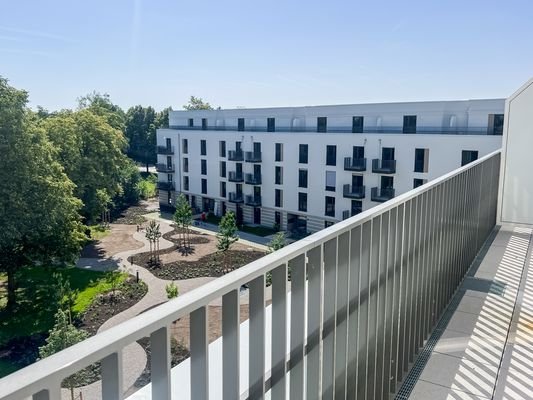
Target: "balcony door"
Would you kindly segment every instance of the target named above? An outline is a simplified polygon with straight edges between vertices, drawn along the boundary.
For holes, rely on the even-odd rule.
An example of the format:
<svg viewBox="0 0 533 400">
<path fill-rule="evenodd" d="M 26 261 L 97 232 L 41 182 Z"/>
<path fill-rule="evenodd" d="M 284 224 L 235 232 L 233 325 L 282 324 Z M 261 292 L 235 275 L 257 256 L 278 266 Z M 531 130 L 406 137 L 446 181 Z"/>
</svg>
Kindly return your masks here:
<svg viewBox="0 0 533 400">
<path fill-rule="evenodd" d="M 261 174 L 261 165 L 257 164 L 254 164 L 254 177 L 259 178 Z"/>
<path fill-rule="evenodd" d="M 394 160 L 395 158 L 395 148 L 383 147 L 382 150 L 382 160 Z"/>
<path fill-rule="evenodd" d="M 171 169 L 172 167 L 172 158 L 171 156 L 167 156 L 167 165 L 168 169 Z"/>
<path fill-rule="evenodd" d="M 254 219 L 254 224 L 258 224 L 257 225 L 261 224 L 261 208 L 257 207 L 255 208 L 254 209 L 253 217 Z"/>
<path fill-rule="evenodd" d="M 254 186 L 254 198 L 260 197 L 261 195 L 261 187 L 259 186 Z"/>
<path fill-rule="evenodd" d="M 352 188 L 360 187 L 363 186 L 363 176 L 361 175 L 352 175 Z"/>
<path fill-rule="evenodd" d="M 170 138 L 166 138 L 166 149 L 170 150 L 171 148 L 171 140 Z"/>
<path fill-rule="evenodd" d="M 353 146 L 353 159 L 363 159 L 364 157 L 364 147 L 362 146 Z"/>
<path fill-rule="evenodd" d="M 393 177 L 389 176 L 381 176 L 381 188 L 382 190 L 387 189 L 393 189 Z"/>
<path fill-rule="evenodd" d="M 261 152 L 261 143 L 259 142 L 254 142 L 253 145 L 253 153 L 256 154 L 260 154 Z"/>
</svg>

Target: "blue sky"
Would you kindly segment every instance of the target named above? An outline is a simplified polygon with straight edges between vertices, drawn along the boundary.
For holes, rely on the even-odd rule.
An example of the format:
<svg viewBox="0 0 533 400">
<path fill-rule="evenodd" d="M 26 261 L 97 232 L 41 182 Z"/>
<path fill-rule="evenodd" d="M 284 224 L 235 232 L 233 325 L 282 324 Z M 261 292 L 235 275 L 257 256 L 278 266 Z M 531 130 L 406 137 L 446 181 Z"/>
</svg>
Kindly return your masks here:
<svg viewBox="0 0 533 400">
<path fill-rule="evenodd" d="M 12 85 L 29 90 L 31 106 L 41 105 L 51 110 L 75 106 L 77 97 L 96 90 L 109 93 L 114 101 L 124 107 L 140 104 L 179 109 L 191 95 L 200 96 L 214 105 L 226 108 L 241 106 L 245 107 L 501 97 L 508 96 L 533 74 L 533 4 L 532 0 L 480 1 L 476 0 L 328 1 L 252 1 L 189 1 L 127 0 L 56 1 L 0 0 L 0 75 L 9 79 Z"/>
</svg>

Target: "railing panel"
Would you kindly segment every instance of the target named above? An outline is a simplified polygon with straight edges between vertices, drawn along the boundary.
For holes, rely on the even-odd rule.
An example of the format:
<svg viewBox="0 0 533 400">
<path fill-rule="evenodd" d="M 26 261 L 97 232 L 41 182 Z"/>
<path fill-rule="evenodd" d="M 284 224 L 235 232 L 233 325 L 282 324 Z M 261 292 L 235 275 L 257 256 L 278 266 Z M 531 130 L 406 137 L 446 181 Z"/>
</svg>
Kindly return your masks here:
<svg viewBox="0 0 533 400">
<path fill-rule="evenodd" d="M 336 308 L 337 278 L 337 239 L 333 239 L 325 243 L 323 247 L 324 280 L 323 289 L 323 310 L 322 337 L 322 399 L 333 399 L 333 393 L 335 366 L 335 356 Z"/>
<path fill-rule="evenodd" d="M 379 264 L 379 251 L 381 218 L 381 214 L 372 220 L 372 228 L 370 248 L 370 261 L 368 265 L 369 273 L 369 302 L 368 315 L 369 319 L 368 328 L 368 346 L 367 389 L 366 399 L 376 399 L 376 384 L 377 342 L 378 308 Z"/>
<path fill-rule="evenodd" d="M 265 367 L 265 280 L 263 275 L 262 275 L 250 282 L 249 289 L 249 294 L 250 298 L 249 307 L 250 322 L 249 327 L 249 399 L 263 399 L 265 390 L 265 379 L 264 375 Z"/>
<path fill-rule="evenodd" d="M 170 368 L 171 364 L 170 349 L 170 331 L 166 326 L 152 333 L 150 337 L 151 359 L 151 370 L 152 392 L 152 399 L 170 400 L 171 396 Z"/>
<path fill-rule="evenodd" d="M 412 274 L 409 267 L 409 249 L 411 238 L 410 234 L 411 232 L 411 209 L 412 201 L 408 201 L 403 206 L 404 213 L 403 226 L 402 259 L 401 289 L 400 300 L 400 318 L 402 322 L 399 327 L 399 332 L 398 381 L 403 378 L 404 372 L 408 371 L 409 361 L 409 346 L 410 340 L 409 336 L 410 318 L 410 305 L 409 301 L 410 295 L 410 282 Z"/>
<path fill-rule="evenodd" d="M 113 353 L 101 360 L 102 389 L 102 400 L 121 400 L 123 397 L 122 351 Z"/>
<path fill-rule="evenodd" d="M 283 400 L 286 398 L 286 360 L 287 326 L 287 268 L 285 263 L 272 271 L 272 334 L 271 377 L 271 398 Z"/>
<path fill-rule="evenodd" d="M 385 282 L 386 293 L 385 298 L 385 306 L 384 345 L 382 389 L 384 399 L 390 393 L 391 376 L 393 376 L 392 367 L 395 361 L 395 357 L 392 353 L 393 330 L 395 322 L 397 316 L 393 314 L 394 306 L 394 291 L 396 259 L 395 258 L 396 236 L 397 228 L 396 224 L 397 214 L 397 209 L 392 209 L 389 213 L 389 217 L 388 238 L 386 271 Z"/>
<path fill-rule="evenodd" d="M 416 309 L 418 285 L 418 271 L 416 267 L 417 238 L 418 226 L 417 227 L 418 205 L 418 198 L 414 198 L 411 205 L 410 238 L 410 246 L 409 250 L 410 258 L 408 262 L 409 274 L 408 303 L 409 310 L 408 323 L 409 321 L 408 334 L 409 341 L 408 348 L 408 362 L 410 363 L 414 362 L 416 351 L 416 328 L 417 320 Z"/>
<path fill-rule="evenodd" d="M 404 226 L 404 204 L 397 208 L 396 212 L 395 227 L 394 232 L 395 238 L 393 284 L 393 300 L 391 334 L 391 356 L 390 377 L 389 392 L 392 393 L 396 391 L 396 382 L 400 380 L 402 375 L 401 371 L 400 344 L 401 337 L 400 329 L 403 325 L 403 320 L 401 320 L 402 267 L 403 256 Z"/>
<path fill-rule="evenodd" d="M 362 225 L 362 241 L 360 263 L 360 295 L 359 322 L 358 355 L 357 384 L 357 399 L 366 399 L 368 388 L 367 376 L 369 375 L 368 371 L 369 351 L 369 333 L 370 319 L 369 315 L 370 279 L 370 269 L 365 267 L 370 265 L 370 253 L 372 229 L 372 221 L 368 221 Z"/>
<path fill-rule="evenodd" d="M 240 360 L 239 342 L 240 330 L 239 316 L 240 312 L 239 297 L 239 290 L 233 290 L 222 297 L 222 340 L 223 348 L 222 361 L 223 369 L 222 373 L 223 377 L 223 400 L 238 399 L 240 395 L 239 390 Z"/>
<path fill-rule="evenodd" d="M 306 363 L 306 399 L 310 400 L 319 398 L 321 391 L 321 353 L 320 349 L 321 341 L 322 319 L 322 293 L 323 273 L 322 245 L 320 245 L 307 252 L 307 287 L 308 291 L 307 312 L 307 343 L 306 354 L 307 358 Z"/>
<path fill-rule="evenodd" d="M 191 364 L 191 399 L 208 400 L 209 396 L 209 378 L 208 374 L 209 368 L 209 353 L 208 348 L 209 344 L 208 337 L 208 314 L 207 307 L 204 306 L 192 312 L 190 316 L 190 342 Z"/>
<path fill-rule="evenodd" d="M 305 298 L 306 272 L 305 263 L 306 257 L 304 253 L 289 261 L 288 265 L 291 273 L 291 309 L 290 332 L 290 399 L 304 399 L 304 342 L 306 303 Z"/>
</svg>

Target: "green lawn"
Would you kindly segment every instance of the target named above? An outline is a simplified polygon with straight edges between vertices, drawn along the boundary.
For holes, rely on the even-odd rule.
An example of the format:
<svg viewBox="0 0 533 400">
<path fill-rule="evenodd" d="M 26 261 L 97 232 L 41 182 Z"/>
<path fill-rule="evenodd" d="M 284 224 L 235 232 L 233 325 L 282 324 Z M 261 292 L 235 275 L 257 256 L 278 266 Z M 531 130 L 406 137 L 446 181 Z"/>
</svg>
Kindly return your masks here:
<svg viewBox="0 0 533 400">
<path fill-rule="evenodd" d="M 110 290 L 112 286 L 108 275 L 102 272 L 83 270 L 75 267 L 63 268 L 27 267 L 20 270 L 17 275 L 17 305 L 14 312 L 8 313 L 5 309 L 5 298 L 6 294 L 5 287 L 0 284 L 0 347 L 12 338 L 32 335 L 37 333 L 46 332 L 53 326 L 57 306 L 54 302 L 53 283 L 53 273 L 58 272 L 68 279 L 72 289 L 78 289 L 79 293 L 73 310 L 78 314 L 84 311 L 98 294 Z M 118 280 L 122 281 L 126 278 L 127 274 L 121 274 Z M 5 277 L 0 274 L 0 283 Z"/>
<path fill-rule="evenodd" d="M 109 235 L 110 231 L 111 230 L 105 228 L 101 225 L 92 225 L 88 227 L 91 233 L 91 240 L 99 240 Z"/>
<path fill-rule="evenodd" d="M 243 225 L 240 229 L 240 231 L 264 237 L 264 236 L 268 236 L 276 233 L 277 231 L 271 228 L 266 227 L 262 226 L 255 226 Z M 221 218 L 212 214 L 209 214 L 206 219 L 206 222 L 217 225 L 219 225 Z"/>
</svg>

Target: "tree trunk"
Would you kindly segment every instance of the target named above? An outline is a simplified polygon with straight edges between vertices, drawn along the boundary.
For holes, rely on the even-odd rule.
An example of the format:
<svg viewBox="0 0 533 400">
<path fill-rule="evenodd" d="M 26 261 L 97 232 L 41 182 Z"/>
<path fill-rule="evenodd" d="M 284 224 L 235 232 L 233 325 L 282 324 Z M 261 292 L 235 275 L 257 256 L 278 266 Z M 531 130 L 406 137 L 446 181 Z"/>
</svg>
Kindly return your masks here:
<svg viewBox="0 0 533 400">
<path fill-rule="evenodd" d="M 149 164 L 147 160 L 146 165 L 146 172 L 148 175 L 149 171 Z"/>
<path fill-rule="evenodd" d="M 71 399 L 74 400 L 75 400 L 74 390 L 74 386 L 72 384 L 70 387 L 71 395 Z"/>
<path fill-rule="evenodd" d="M 8 285 L 7 286 L 7 309 L 9 310 L 14 309 L 14 308 L 16 304 L 16 290 L 15 273 L 16 269 L 11 266 L 7 268 Z"/>
</svg>

